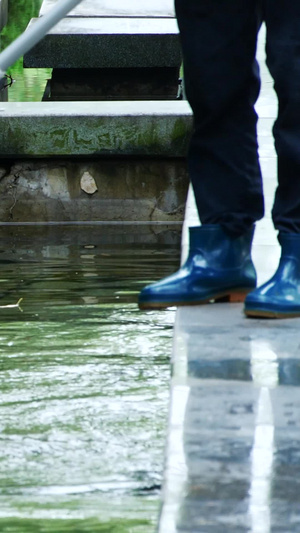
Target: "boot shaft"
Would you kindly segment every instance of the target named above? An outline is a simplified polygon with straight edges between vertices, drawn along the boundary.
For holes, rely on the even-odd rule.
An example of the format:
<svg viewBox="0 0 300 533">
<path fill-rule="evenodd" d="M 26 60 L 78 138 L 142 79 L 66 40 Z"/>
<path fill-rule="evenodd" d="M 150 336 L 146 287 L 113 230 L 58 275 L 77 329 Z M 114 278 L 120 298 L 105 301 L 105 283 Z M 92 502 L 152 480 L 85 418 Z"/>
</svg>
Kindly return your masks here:
<svg viewBox="0 0 300 533">
<path fill-rule="evenodd" d="M 277 272 L 276 272 L 274 277 L 292 281 L 294 284 L 299 285 L 300 283 L 300 234 L 285 233 L 281 233 L 278 235 L 278 239 L 281 246 L 281 256 Z"/>
<path fill-rule="evenodd" d="M 278 240 L 281 246 L 282 252 L 280 257 L 289 257 L 294 259 L 300 261 L 300 234 L 294 233 L 286 233 L 280 232 L 278 236 Z"/>
<path fill-rule="evenodd" d="M 217 225 L 204 225 L 202 226 L 189 228 L 190 236 L 189 260 L 198 255 L 202 256 L 211 267 L 226 269 L 238 268 L 242 264 L 251 260 L 251 250 L 254 233 L 254 226 L 245 234 L 234 238 L 225 233 L 221 226 Z"/>
</svg>

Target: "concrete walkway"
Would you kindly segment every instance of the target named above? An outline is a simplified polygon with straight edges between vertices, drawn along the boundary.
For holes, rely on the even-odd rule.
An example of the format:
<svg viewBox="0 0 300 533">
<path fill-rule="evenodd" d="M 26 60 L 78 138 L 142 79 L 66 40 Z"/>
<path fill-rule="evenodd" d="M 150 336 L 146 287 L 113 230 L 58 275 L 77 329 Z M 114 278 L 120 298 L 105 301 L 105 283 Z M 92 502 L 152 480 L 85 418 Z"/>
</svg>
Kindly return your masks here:
<svg viewBox="0 0 300 533">
<path fill-rule="evenodd" d="M 195 308 L 184 308 L 177 311 L 174 340 L 169 431 L 162 510 L 159 533 L 236 533 L 240 532 L 263 533 L 291 533 L 300 531 L 300 396 L 297 388 L 300 383 L 300 344 L 299 337 L 300 319 L 271 321 L 245 319 L 241 304 L 214 304 Z M 271 222 L 270 213 L 276 182 L 276 161 L 271 130 L 276 113 L 276 101 L 272 88 L 272 82 L 264 63 L 264 29 L 261 33 L 258 53 L 263 84 L 257 108 L 259 115 L 259 143 L 266 201 L 266 216 L 257 226 L 253 254 L 259 277 L 259 284 L 268 278 L 276 268 L 279 256 L 279 248 Z M 187 227 L 198 223 L 192 196 L 190 193 L 183 236 L 183 259 L 187 251 Z"/>
</svg>

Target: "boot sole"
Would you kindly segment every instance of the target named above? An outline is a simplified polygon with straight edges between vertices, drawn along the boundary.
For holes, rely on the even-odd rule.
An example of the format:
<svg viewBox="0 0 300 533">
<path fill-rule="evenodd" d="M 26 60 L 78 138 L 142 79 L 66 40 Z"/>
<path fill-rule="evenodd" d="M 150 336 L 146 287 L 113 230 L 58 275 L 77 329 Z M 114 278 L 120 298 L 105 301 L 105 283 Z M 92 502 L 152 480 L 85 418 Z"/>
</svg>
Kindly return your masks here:
<svg viewBox="0 0 300 533">
<path fill-rule="evenodd" d="M 295 318 L 300 317 L 300 310 L 299 312 L 291 313 L 285 313 L 277 311 L 257 310 L 249 310 L 245 309 L 244 312 L 247 317 L 252 318 L 257 318 L 276 319 Z"/>
<path fill-rule="evenodd" d="M 138 303 L 139 308 L 140 310 L 155 309 L 164 309 L 170 307 L 179 307 L 190 306 L 203 305 L 208 304 L 213 302 L 218 303 L 228 302 L 233 303 L 243 303 L 248 293 L 253 290 L 252 288 L 250 289 L 241 289 L 227 293 L 221 293 L 217 295 L 214 295 L 206 299 L 197 301 L 189 301 L 167 302 L 142 302 Z"/>
</svg>

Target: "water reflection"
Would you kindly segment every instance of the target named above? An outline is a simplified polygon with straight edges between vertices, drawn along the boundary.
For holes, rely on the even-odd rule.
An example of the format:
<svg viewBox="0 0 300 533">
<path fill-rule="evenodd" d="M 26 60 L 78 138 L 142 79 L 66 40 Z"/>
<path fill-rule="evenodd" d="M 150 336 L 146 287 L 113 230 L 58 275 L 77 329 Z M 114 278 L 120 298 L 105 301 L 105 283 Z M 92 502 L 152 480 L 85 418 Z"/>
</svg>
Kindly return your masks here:
<svg viewBox="0 0 300 533">
<path fill-rule="evenodd" d="M 204 361 L 189 361 L 188 368 L 190 377 L 195 377 L 205 379 L 213 379 L 247 381 L 253 381 L 257 384 L 263 382 L 268 382 L 269 386 L 273 387 L 276 379 L 276 385 L 300 386 L 300 363 L 299 359 L 293 358 L 276 359 L 266 360 L 257 356 L 255 360 L 250 361 L 242 359 L 227 359 L 216 361 L 202 360 Z"/>
<path fill-rule="evenodd" d="M 275 426 L 272 401 L 271 397 L 270 390 L 276 388 L 279 382 L 277 355 L 268 341 L 264 339 L 257 339 L 250 342 L 251 354 L 251 362 L 252 376 L 254 385 L 260 388 L 257 407 L 257 413 L 255 425 L 253 446 L 251 456 L 251 477 L 249 511 L 251 523 L 251 533 L 270 533 L 271 529 L 271 523 L 272 481 L 274 474 L 273 469 L 275 446 Z"/>
<path fill-rule="evenodd" d="M 0 527 L 3 532 L 75 532 L 148 533 L 154 530 L 157 519 L 167 416 L 169 380 L 169 362 L 174 311 L 141 313 L 136 306 L 137 293 L 145 282 L 175 270 L 179 261 L 180 231 L 152 231 L 147 228 L 63 228 L 7 228 L 0 228 L 1 246 L 0 303 L 4 305 L 14 303 L 23 296 L 22 311 L 13 308 L 0 309 L 0 368 L 1 372 L 0 423 Z"/>
</svg>

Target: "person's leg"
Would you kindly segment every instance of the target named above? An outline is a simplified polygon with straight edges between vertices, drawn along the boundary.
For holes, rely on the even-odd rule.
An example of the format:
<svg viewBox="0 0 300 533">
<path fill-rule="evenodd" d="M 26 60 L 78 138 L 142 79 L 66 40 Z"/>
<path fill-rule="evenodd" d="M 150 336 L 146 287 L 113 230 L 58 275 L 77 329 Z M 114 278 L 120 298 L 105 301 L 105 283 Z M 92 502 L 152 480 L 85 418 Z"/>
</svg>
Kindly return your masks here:
<svg viewBox="0 0 300 533">
<path fill-rule="evenodd" d="M 266 6 L 267 42 L 266 46 L 267 56 L 267 64 L 274 81 L 274 87 L 278 97 L 278 116 L 273 129 L 276 150 L 278 158 L 278 185 L 272 214 L 275 228 L 280 231 L 292 233 L 300 233 L 300 2 L 289 0 L 265 0 Z"/>
<path fill-rule="evenodd" d="M 176 10 L 182 44 L 184 71 L 184 82 L 187 98 L 193 110 L 195 127 L 188 156 L 189 170 L 200 218 L 202 224 L 220 224 L 227 233 L 234 235 L 242 234 L 257 220 L 263 216 L 263 202 L 261 176 L 257 153 L 256 123 L 257 119 L 254 107 L 260 88 L 258 67 L 255 58 L 257 34 L 261 21 L 260 0 L 222 0 L 175 0 Z"/>
<path fill-rule="evenodd" d="M 205 303 L 211 300 L 226 299 L 232 301 L 243 301 L 247 293 L 256 286 L 256 274 L 251 258 L 251 247 L 253 235 L 253 223 L 263 216 L 262 182 L 257 152 L 256 125 L 257 117 L 253 107 L 259 92 L 259 75 L 255 55 L 258 29 L 261 21 L 260 0 L 176 0 L 175 4 L 180 31 L 183 52 L 185 91 L 194 113 L 195 128 L 188 157 L 190 175 L 194 190 L 202 227 L 190 228 L 190 245 L 189 256 L 185 264 L 177 273 L 143 289 L 139 297 L 139 308 L 162 308 L 174 305 L 187 305 Z"/>
<path fill-rule="evenodd" d="M 278 116 L 273 129 L 276 149 L 278 158 L 278 185 L 272 212 L 274 225 L 279 232 L 279 241 L 282 249 L 279 267 L 271 279 L 246 297 L 245 308 L 246 315 L 256 317 L 263 316 L 275 318 L 294 316 L 300 316 L 300 3 L 293 0 L 265 0 L 265 17 L 267 28 L 267 64 L 274 80 L 274 85 L 278 98 Z"/>
</svg>

